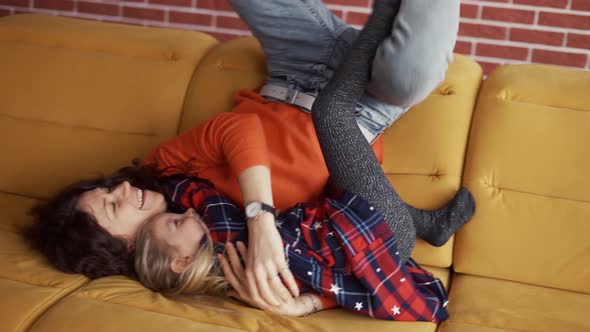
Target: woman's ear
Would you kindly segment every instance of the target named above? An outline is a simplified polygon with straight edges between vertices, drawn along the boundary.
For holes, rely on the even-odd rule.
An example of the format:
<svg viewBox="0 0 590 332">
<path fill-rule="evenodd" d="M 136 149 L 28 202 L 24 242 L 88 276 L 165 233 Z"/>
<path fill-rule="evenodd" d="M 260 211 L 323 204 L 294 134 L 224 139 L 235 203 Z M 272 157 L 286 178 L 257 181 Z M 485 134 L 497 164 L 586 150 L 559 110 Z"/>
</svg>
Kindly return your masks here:
<svg viewBox="0 0 590 332">
<path fill-rule="evenodd" d="M 190 257 L 188 256 L 184 256 L 186 257 L 181 257 L 173 259 L 171 263 L 170 268 L 173 272 L 180 274 L 184 272 L 190 263 Z"/>
</svg>

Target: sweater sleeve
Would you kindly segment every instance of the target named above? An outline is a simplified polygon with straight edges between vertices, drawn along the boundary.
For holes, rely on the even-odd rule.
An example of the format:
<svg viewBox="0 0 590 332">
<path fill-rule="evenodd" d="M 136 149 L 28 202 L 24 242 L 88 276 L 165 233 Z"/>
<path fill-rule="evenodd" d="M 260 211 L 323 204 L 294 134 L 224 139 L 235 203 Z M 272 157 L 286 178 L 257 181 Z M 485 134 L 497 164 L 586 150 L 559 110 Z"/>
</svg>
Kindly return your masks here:
<svg viewBox="0 0 590 332">
<path fill-rule="evenodd" d="M 228 165 L 236 177 L 247 168 L 258 165 L 270 166 L 269 155 L 263 128 L 259 118 L 256 114 L 230 113 L 221 114 L 203 123 L 197 125 L 176 137 L 161 143 L 152 150 L 144 162 L 154 167 L 165 175 L 189 172 L 193 175 L 206 168 L 224 165 Z"/>
</svg>

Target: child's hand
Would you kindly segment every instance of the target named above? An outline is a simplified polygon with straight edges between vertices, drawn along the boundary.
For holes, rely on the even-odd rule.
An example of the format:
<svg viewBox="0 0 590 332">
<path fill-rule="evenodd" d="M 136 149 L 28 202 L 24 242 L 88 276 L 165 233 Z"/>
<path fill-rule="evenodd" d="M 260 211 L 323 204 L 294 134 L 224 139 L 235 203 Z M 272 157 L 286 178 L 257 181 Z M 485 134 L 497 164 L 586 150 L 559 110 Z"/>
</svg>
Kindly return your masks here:
<svg viewBox="0 0 590 332">
<path fill-rule="evenodd" d="M 303 295 L 296 298 L 290 298 L 286 301 L 282 301 L 279 306 L 272 306 L 261 298 L 253 299 L 250 295 L 249 284 L 246 278 L 246 274 L 240 256 L 245 260 L 247 256 L 247 249 L 243 242 L 237 242 L 237 251 L 233 244 L 229 243 L 226 246 L 228 258 L 223 255 L 218 255 L 225 277 L 231 285 L 233 289 L 227 294 L 248 304 L 253 307 L 283 315 L 292 316 L 301 316 L 313 310 L 309 308 L 310 300 Z"/>
</svg>

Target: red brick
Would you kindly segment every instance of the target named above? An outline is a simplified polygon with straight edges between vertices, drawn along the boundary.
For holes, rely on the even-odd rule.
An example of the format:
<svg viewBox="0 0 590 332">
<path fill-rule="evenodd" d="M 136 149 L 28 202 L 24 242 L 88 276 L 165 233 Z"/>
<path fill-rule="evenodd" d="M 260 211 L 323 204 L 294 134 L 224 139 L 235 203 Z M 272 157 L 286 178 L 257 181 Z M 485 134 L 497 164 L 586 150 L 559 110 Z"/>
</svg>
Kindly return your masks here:
<svg viewBox="0 0 590 332">
<path fill-rule="evenodd" d="M 590 1 L 586 0 L 573 0 L 572 3 L 571 7 L 573 10 L 577 10 L 590 11 Z"/>
<path fill-rule="evenodd" d="M 175 23 L 194 25 L 199 25 L 212 26 L 213 17 L 211 15 L 191 13 L 182 12 L 174 11 L 170 11 L 169 16 L 169 21 Z"/>
<path fill-rule="evenodd" d="M 501 63 L 487 62 L 482 61 L 478 61 L 478 62 L 481 66 L 483 70 L 484 75 L 488 75 L 496 68 L 502 65 Z"/>
<path fill-rule="evenodd" d="M 329 4 L 333 4 L 350 6 L 369 7 L 369 0 L 324 0 L 324 3 Z"/>
<path fill-rule="evenodd" d="M 361 25 L 361 26 L 365 24 L 368 18 L 369 14 L 365 13 L 353 12 L 348 12 L 346 21 L 348 24 L 355 25 Z"/>
<path fill-rule="evenodd" d="M 34 7 L 36 8 L 51 9 L 55 10 L 72 11 L 74 10 L 74 2 L 70 0 L 35 0 L 34 3 Z"/>
<path fill-rule="evenodd" d="M 533 52 L 532 62 L 536 63 L 540 63 L 558 65 L 577 67 L 585 67 L 587 62 L 588 58 L 587 54 L 573 53 L 568 53 L 553 51 L 534 49 Z"/>
<path fill-rule="evenodd" d="M 461 16 L 461 17 L 470 18 L 477 18 L 478 16 L 479 7 L 478 5 L 466 4 L 461 4 L 460 10 Z"/>
<path fill-rule="evenodd" d="M 461 22 L 459 28 L 459 35 L 475 37 L 495 39 L 505 40 L 507 35 L 507 27 L 502 27 L 489 25 L 479 24 L 465 23 Z"/>
<path fill-rule="evenodd" d="M 214 32 L 207 32 L 214 37 L 218 40 L 222 42 L 241 37 L 241 35 L 237 35 L 224 33 Z"/>
<path fill-rule="evenodd" d="M 471 55 L 472 51 L 472 47 L 473 43 L 472 42 L 462 41 L 457 41 L 453 52 L 467 55 Z"/>
<path fill-rule="evenodd" d="M 11 11 L 10 10 L 0 9 L 0 17 L 6 16 L 10 16 L 11 15 Z"/>
<path fill-rule="evenodd" d="M 515 41 L 530 43 L 550 45 L 555 46 L 562 46 L 565 37 L 565 33 L 536 30 L 517 28 L 511 28 L 510 33 L 510 40 Z"/>
<path fill-rule="evenodd" d="M 164 10 L 149 9 L 145 8 L 127 7 L 123 7 L 123 16 L 130 18 L 150 20 L 159 21 L 164 21 Z"/>
<path fill-rule="evenodd" d="M 481 56 L 492 57 L 506 59 L 523 60 L 527 60 L 529 50 L 526 48 L 511 46 L 498 45 L 483 43 L 478 43 L 476 46 L 476 55 Z"/>
<path fill-rule="evenodd" d="M 0 5 L 13 6 L 28 7 L 30 3 L 30 0 L 0 0 Z"/>
<path fill-rule="evenodd" d="M 332 9 L 331 11 L 334 15 L 343 20 L 344 18 L 344 12 L 341 10 L 336 10 Z"/>
<path fill-rule="evenodd" d="M 228 11 L 234 11 L 233 7 L 231 5 L 228 0 L 197 0 L 197 7 L 207 9 L 221 10 Z"/>
<path fill-rule="evenodd" d="M 568 33 L 567 42 L 567 46 L 570 47 L 581 48 L 590 49 L 590 35 L 585 35 L 572 33 Z"/>
<path fill-rule="evenodd" d="M 568 3 L 568 0 L 513 0 L 514 5 L 515 4 L 520 4 L 525 5 L 540 6 L 558 8 L 566 8 Z"/>
<path fill-rule="evenodd" d="M 541 12 L 539 19 L 539 25 L 543 25 L 559 27 L 578 29 L 590 30 L 590 15 L 582 15 L 566 14 L 545 12 Z"/>
<path fill-rule="evenodd" d="M 151 4 L 156 4 L 174 6 L 180 6 L 191 7 L 192 3 L 192 0 L 149 0 L 150 5 Z"/>
<path fill-rule="evenodd" d="M 85 13 L 104 15 L 119 16 L 119 6 L 110 4 L 98 3 L 82 2 L 78 2 L 78 12 Z"/>
<path fill-rule="evenodd" d="M 493 7 L 483 7 L 482 18 L 488 20 L 522 23 L 531 24 L 535 21 L 534 20 L 535 12 L 530 10 L 524 10 L 503 8 Z"/>
<path fill-rule="evenodd" d="M 240 18 L 236 17 L 221 16 L 217 16 L 217 21 L 216 26 L 218 27 L 234 29 L 243 30 L 249 30 L 249 28 Z"/>
<path fill-rule="evenodd" d="M 507 3 L 510 1 L 508 0 L 486 0 L 490 2 L 496 2 Z"/>
</svg>

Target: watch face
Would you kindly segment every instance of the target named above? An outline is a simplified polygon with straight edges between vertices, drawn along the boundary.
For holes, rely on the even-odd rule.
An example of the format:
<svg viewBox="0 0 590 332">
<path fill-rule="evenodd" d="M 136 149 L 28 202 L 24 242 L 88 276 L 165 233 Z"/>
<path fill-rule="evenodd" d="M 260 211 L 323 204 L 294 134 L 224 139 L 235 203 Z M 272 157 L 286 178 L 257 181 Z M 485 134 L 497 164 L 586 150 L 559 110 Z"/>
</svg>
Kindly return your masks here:
<svg viewBox="0 0 590 332">
<path fill-rule="evenodd" d="M 260 212 L 261 210 L 261 206 L 259 202 L 253 202 L 249 204 L 248 204 L 246 208 L 246 215 L 248 218 L 252 218 L 257 216 Z"/>
</svg>

